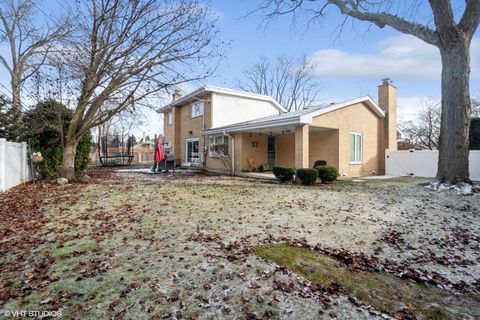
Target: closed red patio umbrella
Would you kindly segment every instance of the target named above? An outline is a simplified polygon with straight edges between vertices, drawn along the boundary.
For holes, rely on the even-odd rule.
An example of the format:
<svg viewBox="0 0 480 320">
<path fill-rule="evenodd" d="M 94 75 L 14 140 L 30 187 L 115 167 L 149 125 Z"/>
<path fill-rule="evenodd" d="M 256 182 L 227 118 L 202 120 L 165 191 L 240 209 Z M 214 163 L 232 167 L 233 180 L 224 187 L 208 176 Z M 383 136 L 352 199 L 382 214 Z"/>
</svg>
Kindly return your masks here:
<svg viewBox="0 0 480 320">
<path fill-rule="evenodd" d="M 160 137 L 157 139 L 157 143 L 156 150 L 154 158 L 155 162 L 159 162 L 165 159 L 164 151 L 163 146 L 163 141 L 162 137 Z"/>
</svg>

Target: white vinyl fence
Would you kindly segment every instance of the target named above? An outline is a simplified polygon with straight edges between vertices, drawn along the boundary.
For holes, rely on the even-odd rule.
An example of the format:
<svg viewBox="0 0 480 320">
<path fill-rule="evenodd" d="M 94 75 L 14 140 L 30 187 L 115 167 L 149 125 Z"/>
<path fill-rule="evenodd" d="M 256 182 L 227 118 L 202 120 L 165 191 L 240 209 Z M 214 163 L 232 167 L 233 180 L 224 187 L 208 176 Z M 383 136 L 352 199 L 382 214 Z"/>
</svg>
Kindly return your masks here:
<svg viewBox="0 0 480 320">
<path fill-rule="evenodd" d="M 25 142 L 19 143 L 9 142 L 2 138 L 0 138 L 0 192 L 5 191 L 17 185 L 31 180 L 31 176 L 28 162 L 27 151 L 27 146 Z"/>
<path fill-rule="evenodd" d="M 385 174 L 391 176 L 407 176 L 430 177 L 435 177 L 438 165 L 438 150 L 406 150 L 398 151 L 386 150 L 385 163 Z M 470 179 L 480 181 L 480 150 L 470 150 L 469 161 Z"/>
</svg>

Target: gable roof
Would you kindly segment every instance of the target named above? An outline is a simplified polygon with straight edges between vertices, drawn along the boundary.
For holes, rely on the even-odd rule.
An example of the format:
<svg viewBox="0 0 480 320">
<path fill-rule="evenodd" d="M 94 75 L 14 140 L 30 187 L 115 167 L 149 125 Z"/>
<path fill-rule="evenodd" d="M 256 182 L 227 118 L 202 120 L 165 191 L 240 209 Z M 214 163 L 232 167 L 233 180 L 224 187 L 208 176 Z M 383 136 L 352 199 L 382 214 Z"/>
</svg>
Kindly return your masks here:
<svg viewBox="0 0 480 320">
<path fill-rule="evenodd" d="M 326 106 L 322 106 L 291 112 L 287 112 L 277 115 L 269 116 L 230 125 L 226 126 L 213 128 L 203 131 L 206 134 L 211 134 L 240 131 L 252 129 L 258 129 L 276 126 L 302 124 L 311 124 L 314 117 L 341 109 L 359 103 L 363 103 L 368 107 L 378 116 L 382 118 L 385 117 L 385 113 L 372 98 L 368 96 L 357 98 Z"/>
<path fill-rule="evenodd" d="M 266 101 L 272 104 L 281 112 L 286 112 L 287 110 L 276 101 L 276 100 L 269 96 L 257 94 L 241 91 L 231 89 L 205 85 L 197 89 L 162 107 L 157 110 L 157 112 L 163 112 L 168 109 L 174 106 L 179 105 L 186 103 L 190 100 L 205 93 L 210 92 L 232 96 L 262 101 Z"/>
</svg>

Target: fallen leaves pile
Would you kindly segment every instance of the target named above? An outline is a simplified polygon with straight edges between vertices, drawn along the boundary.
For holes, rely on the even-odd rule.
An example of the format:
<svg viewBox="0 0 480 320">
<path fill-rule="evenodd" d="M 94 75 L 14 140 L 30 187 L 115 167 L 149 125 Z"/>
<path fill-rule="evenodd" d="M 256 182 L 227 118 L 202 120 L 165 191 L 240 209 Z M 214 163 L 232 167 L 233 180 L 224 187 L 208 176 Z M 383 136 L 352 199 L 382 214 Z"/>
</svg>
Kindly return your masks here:
<svg viewBox="0 0 480 320">
<path fill-rule="evenodd" d="M 32 250 L 46 243 L 45 235 L 47 231 L 45 227 L 47 221 L 42 212 L 42 207 L 62 203 L 74 203 L 76 199 L 75 195 L 84 186 L 77 184 L 72 184 L 62 187 L 48 182 L 46 183 L 30 183 L 20 185 L 5 193 L 0 196 L 0 216 L 1 220 L 0 229 L 0 256 L 6 257 L 1 260 L 0 267 L 2 274 L 0 278 L 0 307 L 11 298 L 28 295 L 33 290 L 40 290 L 57 279 L 48 276 L 48 270 L 53 260 L 47 253 L 39 259 L 32 259 Z M 13 289 L 12 284 L 22 278 L 24 284 L 20 291 Z"/>
</svg>

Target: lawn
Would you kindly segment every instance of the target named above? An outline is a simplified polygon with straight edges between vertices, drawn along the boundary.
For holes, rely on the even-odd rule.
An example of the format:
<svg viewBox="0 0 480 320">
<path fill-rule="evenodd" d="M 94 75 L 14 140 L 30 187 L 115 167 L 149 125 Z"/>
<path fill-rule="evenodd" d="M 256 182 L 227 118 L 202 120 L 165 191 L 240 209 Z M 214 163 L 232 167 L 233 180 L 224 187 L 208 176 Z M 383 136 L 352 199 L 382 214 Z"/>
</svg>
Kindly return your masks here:
<svg viewBox="0 0 480 320">
<path fill-rule="evenodd" d="M 238 178 L 203 175 L 150 175 L 135 173 L 109 173 L 101 171 L 90 173 L 94 178 L 90 184 L 74 184 L 62 187 L 47 183 L 22 186 L 0 196 L 0 213 L 4 221 L 0 228 L 0 307 L 3 311 L 28 310 L 60 310 L 65 318 L 92 319 L 147 319 L 178 318 L 195 319 L 282 318 L 286 319 L 351 318 L 368 319 L 381 317 L 382 308 L 365 306 L 371 302 L 352 299 L 354 289 L 346 287 L 335 290 L 288 264 L 258 252 L 259 245 L 298 239 L 312 246 L 318 245 L 327 250 L 331 258 L 342 260 L 340 254 L 361 254 L 374 259 L 376 265 L 394 266 L 399 273 L 408 267 L 424 280 L 440 286 L 446 302 L 442 306 L 447 314 L 453 309 L 460 318 L 473 319 L 480 316 L 478 292 L 480 284 L 480 195 L 461 197 L 453 193 L 437 193 L 426 190 L 416 179 L 358 182 L 341 181 L 335 184 L 304 187 Z M 411 306 L 394 305 L 403 312 Z M 383 309 L 391 314 L 400 310 Z M 463 307 L 465 301 L 469 302 L 468 308 Z M 423 314 L 413 312 L 418 318 Z"/>
</svg>

